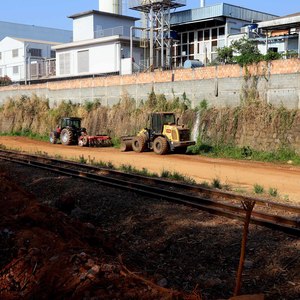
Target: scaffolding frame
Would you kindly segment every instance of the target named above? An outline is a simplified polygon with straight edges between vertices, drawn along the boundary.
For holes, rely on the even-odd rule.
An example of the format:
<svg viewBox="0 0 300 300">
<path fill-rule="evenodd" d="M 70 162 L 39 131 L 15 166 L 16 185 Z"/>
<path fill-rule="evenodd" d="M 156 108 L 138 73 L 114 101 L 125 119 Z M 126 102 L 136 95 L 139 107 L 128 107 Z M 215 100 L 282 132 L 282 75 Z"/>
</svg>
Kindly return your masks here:
<svg viewBox="0 0 300 300">
<path fill-rule="evenodd" d="M 144 14 L 147 20 L 146 24 L 146 28 L 144 29 L 147 34 L 147 39 L 149 39 L 149 58 L 150 70 L 153 71 L 155 67 L 160 67 L 163 69 L 170 69 L 172 64 L 171 63 L 171 50 L 172 46 L 171 29 L 170 21 L 171 19 L 171 10 L 175 10 L 176 8 L 186 6 L 186 0 L 130 0 L 129 3 L 129 8 L 140 12 Z M 154 65 L 154 50 L 155 52 L 156 61 Z"/>
</svg>

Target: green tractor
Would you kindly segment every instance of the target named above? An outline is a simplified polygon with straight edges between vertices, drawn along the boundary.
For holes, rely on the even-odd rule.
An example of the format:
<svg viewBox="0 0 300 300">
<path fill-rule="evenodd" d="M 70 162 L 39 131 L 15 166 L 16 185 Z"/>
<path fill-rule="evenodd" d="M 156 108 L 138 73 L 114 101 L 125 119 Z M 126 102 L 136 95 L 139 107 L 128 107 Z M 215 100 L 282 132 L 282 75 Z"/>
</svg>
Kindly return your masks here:
<svg viewBox="0 0 300 300">
<path fill-rule="evenodd" d="M 51 131 L 49 137 L 50 143 L 55 144 L 60 140 L 63 145 L 69 145 L 90 146 L 94 146 L 98 147 L 105 146 L 111 146 L 111 138 L 107 135 L 103 135 L 89 136 L 87 133 L 86 128 L 81 127 L 81 118 L 73 117 L 66 117 L 61 119 L 60 123 L 55 130 Z"/>
</svg>

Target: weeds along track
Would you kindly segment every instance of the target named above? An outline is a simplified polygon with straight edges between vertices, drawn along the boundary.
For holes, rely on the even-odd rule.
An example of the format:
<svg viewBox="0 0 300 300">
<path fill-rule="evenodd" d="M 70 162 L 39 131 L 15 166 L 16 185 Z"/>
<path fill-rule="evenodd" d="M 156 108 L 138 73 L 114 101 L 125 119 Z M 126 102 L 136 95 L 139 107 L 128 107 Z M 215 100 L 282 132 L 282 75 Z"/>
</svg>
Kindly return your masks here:
<svg viewBox="0 0 300 300">
<path fill-rule="evenodd" d="M 195 185 L 185 184 L 167 180 L 126 173 L 118 171 L 80 163 L 55 159 L 45 156 L 30 155 L 14 151 L 0 150 L 0 159 L 20 164 L 38 168 L 69 176 L 75 177 L 92 181 L 118 189 L 129 190 L 153 198 L 166 200 L 175 203 L 185 205 L 217 215 L 243 220 L 246 214 L 244 207 L 246 203 L 255 202 L 255 206 L 251 216 L 251 223 L 287 233 L 293 235 L 300 236 L 300 207 L 297 207 L 250 197 L 243 196 L 223 191 L 205 188 Z"/>
</svg>

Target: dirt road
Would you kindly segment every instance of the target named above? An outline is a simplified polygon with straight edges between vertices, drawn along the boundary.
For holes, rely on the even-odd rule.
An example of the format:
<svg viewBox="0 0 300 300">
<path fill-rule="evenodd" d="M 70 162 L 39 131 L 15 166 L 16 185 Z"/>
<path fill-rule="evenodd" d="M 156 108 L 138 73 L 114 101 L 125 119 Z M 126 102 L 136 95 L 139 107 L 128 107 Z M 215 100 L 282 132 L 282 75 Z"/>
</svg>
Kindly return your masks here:
<svg viewBox="0 0 300 300">
<path fill-rule="evenodd" d="M 161 173 L 162 170 L 175 171 L 195 179 L 199 183 L 205 181 L 210 182 L 214 179 L 219 179 L 222 184 L 228 184 L 234 189 L 245 189 L 249 191 L 253 190 L 254 184 L 260 184 L 267 190 L 270 188 L 276 188 L 281 196 L 293 202 L 300 203 L 300 167 L 285 165 L 276 165 L 268 163 L 218 159 L 209 158 L 193 155 L 185 155 L 173 154 L 162 156 L 157 155 L 152 152 L 147 153 L 121 152 L 117 149 L 111 148 L 83 148 L 76 146 L 72 146 L 52 145 L 46 142 L 42 142 L 20 137 L 0 137 L 0 144 L 4 145 L 8 148 L 20 150 L 33 153 L 40 153 L 44 152 L 50 155 L 58 155 L 67 158 L 78 158 L 83 155 L 86 158 L 94 159 L 98 161 L 110 162 L 116 166 L 127 164 L 139 169 L 145 168 L 150 172 Z"/>
</svg>

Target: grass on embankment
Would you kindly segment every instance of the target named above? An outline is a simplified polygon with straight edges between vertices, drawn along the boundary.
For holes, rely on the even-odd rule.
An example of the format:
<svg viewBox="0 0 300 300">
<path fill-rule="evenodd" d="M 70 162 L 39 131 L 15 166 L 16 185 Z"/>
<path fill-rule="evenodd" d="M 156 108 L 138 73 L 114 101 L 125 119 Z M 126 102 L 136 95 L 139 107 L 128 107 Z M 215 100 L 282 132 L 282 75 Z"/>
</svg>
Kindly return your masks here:
<svg viewBox="0 0 300 300">
<path fill-rule="evenodd" d="M 287 163 L 295 165 L 300 165 L 300 156 L 294 150 L 287 148 L 281 148 L 277 150 L 268 152 L 266 151 L 260 151 L 252 149 L 249 147 L 243 147 L 241 148 L 232 146 L 224 145 L 212 146 L 205 144 L 198 143 L 195 145 L 189 147 L 187 153 L 190 154 L 197 154 L 215 158 L 226 158 L 244 160 L 258 161 L 276 163 Z"/>
<path fill-rule="evenodd" d="M 27 137 L 35 140 L 44 141 L 49 141 L 49 135 L 42 135 L 35 133 L 25 130 L 27 131 L 8 132 L 10 133 L 6 132 L 2 133 L 0 131 L 0 136 L 10 136 Z"/>
</svg>

